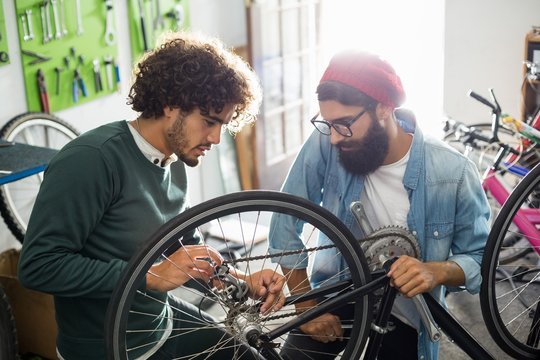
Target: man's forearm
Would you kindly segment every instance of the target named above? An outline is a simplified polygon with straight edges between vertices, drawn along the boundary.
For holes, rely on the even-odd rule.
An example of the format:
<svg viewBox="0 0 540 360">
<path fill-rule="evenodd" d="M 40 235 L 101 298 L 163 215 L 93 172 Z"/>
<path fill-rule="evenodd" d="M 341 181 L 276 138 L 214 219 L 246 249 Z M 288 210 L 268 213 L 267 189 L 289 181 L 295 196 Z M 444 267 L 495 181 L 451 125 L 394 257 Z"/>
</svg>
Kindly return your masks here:
<svg viewBox="0 0 540 360">
<path fill-rule="evenodd" d="M 306 269 L 289 269 L 282 266 L 282 270 L 286 278 L 287 285 L 291 294 L 294 295 L 299 295 L 308 292 L 311 288 L 308 277 Z M 305 310 L 314 306 L 318 303 L 314 300 L 310 300 L 302 302 L 296 303 L 295 304 L 296 309 L 300 311 Z"/>
<path fill-rule="evenodd" d="M 436 281 L 438 285 L 455 286 L 460 286 L 465 284 L 465 275 L 463 271 L 460 266 L 456 263 L 452 261 L 444 261 L 442 262 L 427 262 L 426 265 L 431 268 L 436 277 Z"/>
</svg>

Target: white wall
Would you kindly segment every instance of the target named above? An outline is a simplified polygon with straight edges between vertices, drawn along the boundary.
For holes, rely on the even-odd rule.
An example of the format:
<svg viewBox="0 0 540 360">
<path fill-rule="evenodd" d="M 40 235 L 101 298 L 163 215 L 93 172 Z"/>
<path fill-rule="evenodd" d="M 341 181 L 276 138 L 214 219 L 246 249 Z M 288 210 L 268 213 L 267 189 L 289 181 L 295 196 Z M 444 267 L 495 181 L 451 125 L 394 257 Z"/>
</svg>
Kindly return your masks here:
<svg viewBox="0 0 540 360">
<path fill-rule="evenodd" d="M 446 4 L 446 15 L 444 83 L 444 108 L 447 115 L 455 119 L 470 123 L 490 122 L 490 109 L 467 96 L 468 89 L 472 89 L 489 99 L 488 88 L 493 88 L 503 111 L 515 117 L 520 117 L 521 87 L 524 55 L 525 35 L 530 30 L 532 25 L 540 25 L 540 0 L 448 0 Z"/>
<path fill-rule="evenodd" d="M 114 0 L 116 13 L 116 21 L 118 33 L 118 61 L 121 73 L 121 92 L 55 113 L 59 117 L 65 120 L 83 132 L 105 123 L 122 119 L 133 119 L 137 115 L 125 104 L 129 89 L 131 74 L 131 54 L 128 27 L 128 23 L 122 19 L 127 19 L 127 1 L 121 0 Z M 191 0 L 190 5 L 192 29 L 219 37 L 229 46 L 240 46 L 245 45 L 247 40 L 244 4 L 243 0 Z M 13 117 L 27 111 L 23 79 L 14 3 L 13 0 L 2 1 L 6 20 L 6 32 L 11 60 L 10 64 L 0 67 L 0 127 Z M 219 182 L 215 172 L 218 167 L 218 157 L 217 150 L 209 153 L 200 166 L 194 169 L 188 169 L 191 182 L 190 197 L 193 204 L 224 193 L 223 185 Z M 0 218 L 0 251 L 19 245 Z"/>
</svg>

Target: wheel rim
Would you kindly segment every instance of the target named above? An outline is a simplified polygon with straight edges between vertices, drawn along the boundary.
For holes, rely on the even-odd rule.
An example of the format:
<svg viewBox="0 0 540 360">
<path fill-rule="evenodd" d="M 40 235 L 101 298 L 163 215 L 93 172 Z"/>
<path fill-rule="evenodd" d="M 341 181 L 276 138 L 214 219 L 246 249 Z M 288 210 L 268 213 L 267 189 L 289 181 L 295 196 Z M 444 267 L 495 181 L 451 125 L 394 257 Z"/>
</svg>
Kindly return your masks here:
<svg viewBox="0 0 540 360">
<path fill-rule="evenodd" d="M 540 320 L 534 317 L 534 312 L 539 309 L 540 293 L 540 258 L 523 232 L 518 229 L 524 229 L 524 225 L 517 226 L 524 218 L 528 219 L 525 223 L 533 223 L 537 226 L 528 233 L 540 233 L 538 229 L 539 207 L 535 199 L 540 189 L 539 166 L 527 175 L 514 191 L 503 207 L 492 228 L 486 249 L 482 268 L 484 280 L 481 291 L 482 309 L 488 329 L 498 344 L 510 355 L 520 358 L 537 358 L 540 353 L 538 341 L 531 341 L 531 336 L 540 325 Z"/>
<path fill-rule="evenodd" d="M 359 286 L 367 281 L 366 263 L 363 257 L 359 258 L 355 255 L 358 250 L 357 244 L 351 243 L 351 236 L 341 223 L 330 221 L 319 213 L 304 209 L 304 204 L 290 203 L 291 197 L 280 193 L 279 198 L 268 199 L 264 193 L 261 197 L 255 192 L 249 192 L 250 199 L 231 202 L 236 197 L 225 196 L 223 201 L 214 202 L 207 208 L 196 207 L 169 222 L 168 229 L 158 231 L 151 245 L 134 257 L 119 288 L 114 296 L 109 309 L 110 326 L 106 340 L 114 358 L 131 358 L 128 349 L 130 343 L 127 320 L 130 316 L 130 307 L 137 302 L 137 285 L 146 274 L 147 270 L 157 257 L 178 240 L 180 236 L 196 228 L 203 233 L 214 229 L 208 229 L 208 224 L 211 219 L 223 237 L 228 238 L 231 230 L 242 233 L 243 238 L 241 245 L 242 251 L 250 247 L 258 233 L 250 224 L 260 224 L 266 221 L 272 213 L 282 213 L 301 217 L 311 223 L 317 230 L 334 236 L 337 250 L 347 255 L 342 257 L 353 274 L 352 279 L 355 286 Z M 223 326 L 234 339 L 243 343 L 247 329 L 258 327 L 263 333 L 292 318 L 263 317 L 253 310 L 255 302 L 250 300 L 240 306 L 251 311 L 242 311 L 238 308 L 234 308 L 221 298 L 211 299 L 209 295 L 201 297 L 203 306 L 215 303 L 211 309 L 212 315 L 220 319 L 221 323 L 210 326 Z M 349 341 L 347 347 L 342 355 L 344 359 L 356 355 L 364 344 L 367 333 L 367 324 L 371 313 L 367 295 L 354 304 L 355 314 L 351 335 L 355 341 Z M 268 256 L 245 264 L 239 264 L 245 272 L 254 272 L 262 267 L 278 271 L 279 266 L 270 262 Z M 308 236 L 303 236 L 308 248 L 314 245 L 316 235 L 314 231 L 310 231 Z M 255 246 L 253 251 L 267 256 L 267 243 L 263 242 Z M 279 311 L 280 316 L 294 312 L 294 308 L 290 306 Z M 240 358 L 241 346 L 230 358 Z M 182 291 L 190 293 L 194 291 L 183 286 Z M 242 323 L 238 323 L 237 319 L 242 312 Z M 203 241 L 211 243 L 210 238 L 206 236 Z M 228 225 L 235 221 L 234 230 Z M 311 254 L 307 254 L 309 260 L 311 264 Z M 285 338 L 280 338 L 277 342 L 282 342 Z M 341 278 L 347 277 L 343 272 Z M 255 253 L 248 253 L 250 257 Z M 219 218 L 219 222 L 214 221 Z"/>
</svg>

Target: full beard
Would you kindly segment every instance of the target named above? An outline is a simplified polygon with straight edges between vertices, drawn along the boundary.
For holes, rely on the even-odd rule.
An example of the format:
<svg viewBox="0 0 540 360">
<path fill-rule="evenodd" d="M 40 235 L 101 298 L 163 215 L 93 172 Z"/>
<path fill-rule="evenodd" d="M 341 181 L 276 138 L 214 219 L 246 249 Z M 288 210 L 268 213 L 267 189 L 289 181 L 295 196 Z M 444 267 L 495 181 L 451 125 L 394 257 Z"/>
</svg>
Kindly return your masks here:
<svg viewBox="0 0 540 360">
<path fill-rule="evenodd" d="M 184 123 L 185 116 L 179 113 L 177 118 L 170 129 L 167 132 L 167 138 L 171 147 L 180 160 L 190 167 L 196 167 L 199 163 L 199 159 L 196 157 L 189 157 L 186 153 L 184 149 L 187 149 L 189 144 Z"/>
<path fill-rule="evenodd" d="M 376 119 L 371 118 L 371 123 L 363 139 L 347 143 L 347 141 L 338 144 L 338 149 L 342 146 L 353 147 L 354 149 L 347 151 L 339 150 L 339 159 L 344 168 L 353 174 L 363 176 L 373 172 L 383 164 L 385 158 L 388 153 L 389 145 L 389 141 L 388 136 L 383 128 Z"/>
</svg>

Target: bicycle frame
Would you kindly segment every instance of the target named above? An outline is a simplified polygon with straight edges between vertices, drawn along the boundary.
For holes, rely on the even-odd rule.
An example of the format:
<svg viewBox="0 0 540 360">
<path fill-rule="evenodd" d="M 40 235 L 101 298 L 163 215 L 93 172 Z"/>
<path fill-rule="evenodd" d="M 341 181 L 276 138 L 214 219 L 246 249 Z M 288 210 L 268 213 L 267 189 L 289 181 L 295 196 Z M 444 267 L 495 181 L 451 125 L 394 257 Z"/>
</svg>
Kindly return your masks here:
<svg viewBox="0 0 540 360">
<path fill-rule="evenodd" d="M 360 288 L 350 290 L 350 282 L 346 281 L 325 287 L 307 297 L 301 295 L 288 298 L 286 304 L 295 303 L 301 296 L 303 301 L 323 296 L 331 296 L 328 300 L 311 309 L 304 312 L 296 319 L 269 332 L 262 338 L 253 338 L 250 344 L 261 351 L 264 356 L 269 359 L 283 360 L 275 350 L 271 342 L 281 336 L 318 316 L 340 307 L 357 298 L 372 293 L 375 289 L 384 288 L 384 293 L 381 300 L 381 309 L 377 314 L 376 319 L 372 322 L 368 345 L 366 349 L 364 359 L 375 360 L 377 356 L 383 337 L 387 330 L 389 317 L 397 292 L 395 288 L 390 286 L 390 282 L 385 270 L 380 270 L 372 273 L 372 280 Z M 459 347 L 473 359 L 495 359 L 441 304 L 429 294 L 422 294 L 433 317 L 438 325 L 455 343 Z M 337 295 L 330 295 L 343 290 L 347 290 Z"/>
<path fill-rule="evenodd" d="M 514 223 L 525 236 L 537 253 L 540 254 L 540 232 L 537 227 L 540 223 L 540 211 L 537 209 L 522 209 L 518 210 L 518 216 L 514 218 Z M 490 193 L 497 202 L 502 206 L 509 196 L 510 192 L 504 185 L 497 174 L 494 166 L 493 168 L 488 169 L 482 183 L 484 190 Z M 513 166 L 509 168 L 512 169 Z"/>
</svg>

